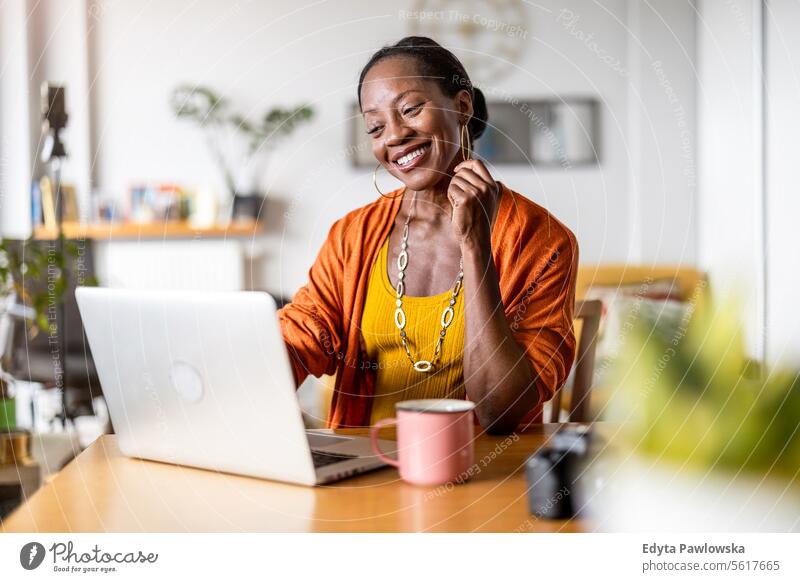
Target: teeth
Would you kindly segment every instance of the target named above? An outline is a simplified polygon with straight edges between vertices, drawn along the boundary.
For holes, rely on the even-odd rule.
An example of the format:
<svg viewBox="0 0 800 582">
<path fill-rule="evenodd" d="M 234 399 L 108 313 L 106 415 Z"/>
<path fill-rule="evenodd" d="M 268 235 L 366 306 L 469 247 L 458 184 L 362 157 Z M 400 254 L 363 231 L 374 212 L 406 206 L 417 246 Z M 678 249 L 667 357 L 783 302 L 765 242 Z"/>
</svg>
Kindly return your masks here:
<svg viewBox="0 0 800 582">
<path fill-rule="evenodd" d="M 406 155 L 398 159 L 397 162 L 400 165 L 406 165 L 418 156 L 423 154 L 427 146 L 421 146 L 421 147 Z"/>
</svg>

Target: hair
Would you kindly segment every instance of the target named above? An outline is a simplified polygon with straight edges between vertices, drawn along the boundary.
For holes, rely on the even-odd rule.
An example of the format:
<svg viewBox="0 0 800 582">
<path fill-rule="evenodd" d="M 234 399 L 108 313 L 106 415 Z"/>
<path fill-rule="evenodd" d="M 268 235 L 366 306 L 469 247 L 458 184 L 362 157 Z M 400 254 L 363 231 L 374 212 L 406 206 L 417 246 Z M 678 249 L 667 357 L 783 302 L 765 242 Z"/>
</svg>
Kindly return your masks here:
<svg viewBox="0 0 800 582">
<path fill-rule="evenodd" d="M 423 77 L 436 83 L 444 95 L 453 98 L 462 90 L 467 90 L 472 97 L 473 113 L 467 125 L 471 140 L 476 140 L 483 134 L 488 120 L 488 114 L 485 98 L 481 90 L 473 85 L 463 65 L 453 53 L 428 37 L 410 36 L 402 39 L 393 45 L 385 46 L 374 53 L 361 72 L 358 85 L 359 106 L 361 106 L 361 89 L 368 71 L 379 62 L 392 57 L 409 57 L 415 60 L 420 73 Z"/>
</svg>

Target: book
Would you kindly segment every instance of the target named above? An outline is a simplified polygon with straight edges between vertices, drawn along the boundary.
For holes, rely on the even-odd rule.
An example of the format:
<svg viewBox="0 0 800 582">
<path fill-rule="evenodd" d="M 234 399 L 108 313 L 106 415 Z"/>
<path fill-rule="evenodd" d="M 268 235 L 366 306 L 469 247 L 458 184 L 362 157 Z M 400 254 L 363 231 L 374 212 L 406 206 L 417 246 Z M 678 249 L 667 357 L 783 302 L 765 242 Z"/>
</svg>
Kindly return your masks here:
<svg viewBox="0 0 800 582">
<path fill-rule="evenodd" d="M 77 196 L 75 186 L 71 184 L 61 184 L 61 192 L 63 208 L 63 222 L 79 222 L 79 216 Z"/>
<path fill-rule="evenodd" d="M 35 227 L 42 224 L 42 201 L 40 185 L 38 181 L 33 181 L 31 184 L 31 213 L 32 225 Z"/>
<path fill-rule="evenodd" d="M 55 198 L 50 177 L 44 176 L 40 179 L 40 184 L 42 207 L 42 211 L 45 227 L 49 230 L 57 230 Z"/>
</svg>

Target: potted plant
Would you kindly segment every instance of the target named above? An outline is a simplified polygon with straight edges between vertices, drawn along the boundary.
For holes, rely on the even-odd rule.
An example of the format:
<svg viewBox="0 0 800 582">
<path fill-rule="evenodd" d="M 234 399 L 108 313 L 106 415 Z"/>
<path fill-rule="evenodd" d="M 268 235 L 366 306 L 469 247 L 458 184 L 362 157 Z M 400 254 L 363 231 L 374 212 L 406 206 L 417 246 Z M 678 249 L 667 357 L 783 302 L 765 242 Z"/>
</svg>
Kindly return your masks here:
<svg viewBox="0 0 800 582">
<path fill-rule="evenodd" d="M 52 307 L 62 301 L 67 284 L 64 268 L 66 255 L 78 256 L 79 250 L 74 241 L 63 241 L 63 253 L 56 244 L 47 247 L 16 240 L 0 239 L 0 332 L 6 337 L 0 337 L 0 344 L 4 349 L 0 356 L 0 363 L 7 357 L 10 316 L 22 317 L 26 320 L 28 332 L 32 337 L 44 329 L 53 334 L 57 331 L 56 322 L 50 316 Z M 8 431 L 16 427 L 16 405 L 9 389 L 13 379 L 0 364 L 0 431 Z M 47 285 L 26 285 L 24 281 L 39 280 L 47 277 Z M 84 284 L 94 284 L 91 280 Z M 37 286 L 41 290 L 31 290 Z"/>
<path fill-rule="evenodd" d="M 171 109 L 177 118 L 193 122 L 204 130 L 208 148 L 220 171 L 232 203 L 232 213 L 257 218 L 263 202 L 263 196 L 257 183 L 258 157 L 273 149 L 299 126 L 313 118 L 313 110 L 309 105 L 303 105 L 288 109 L 277 107 L 268 111 L 257 121 L 252 121 L 233 109 L 226 98 L 206 87 L 184 84 L 174 89 L 170 99 Z"/>
<path fill-rule="evenodd" d="M 605 482 L 601 492 L 589 504 L 597 529 L 616 531 L 790 531 L 800 529 L 800 403 L 800 372 L 792 369 L 757 367 L 748 359 L 737 303 L 731 301 L 719 307 L 676 318 L 663 318 L 661 312 L 643 313 L 613 367 L 614 385 L 618 387 L 612 401 L 609 419 L 620 423 L 596 468 L 596 477 Z"/>
</svg>

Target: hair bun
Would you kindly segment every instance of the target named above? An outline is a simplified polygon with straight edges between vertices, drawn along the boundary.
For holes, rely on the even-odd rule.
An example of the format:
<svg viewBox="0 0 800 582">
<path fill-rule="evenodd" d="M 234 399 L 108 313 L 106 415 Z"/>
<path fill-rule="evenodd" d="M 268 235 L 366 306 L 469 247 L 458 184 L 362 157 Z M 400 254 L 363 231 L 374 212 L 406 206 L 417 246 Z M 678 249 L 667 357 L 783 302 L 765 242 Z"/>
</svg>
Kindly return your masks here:
<svg viewBox="0 0 800 582">
<path fill-rule="evenodd" d="M 483 134 L 487 124 L 488 118 L 488 111 L 485 98 L 483 92 L 478 88 L 473 86 L 473 114 L 468 123 L 468 130 L 472 140 L 477 140 Z"/>
</svg>

